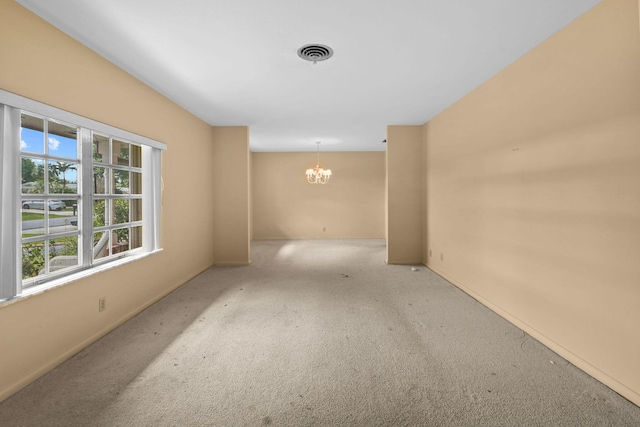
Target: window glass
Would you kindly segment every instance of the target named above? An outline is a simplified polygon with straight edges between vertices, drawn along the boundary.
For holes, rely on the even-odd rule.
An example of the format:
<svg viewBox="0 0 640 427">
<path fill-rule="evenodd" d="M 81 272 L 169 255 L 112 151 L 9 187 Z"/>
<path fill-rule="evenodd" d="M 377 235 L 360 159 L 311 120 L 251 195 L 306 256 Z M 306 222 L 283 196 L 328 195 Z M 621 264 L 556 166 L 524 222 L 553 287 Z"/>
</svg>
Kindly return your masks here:
<svg viewBox="0 0 640 427">
<path fill-rule="evenodd" d="M 130 243 L 131 249 L 134 249 L 142 247 L 142 226 L 131 227 L 131 234 Z"/>
<path fill-rule="evenodd" d="M 44 208 L 45 202 L 41 199 L 29 199 L 22 201 L 21 219 L 22 229 L 22 237 L 25 238 L 43 235 L 45 230 L 45 217 Z"/>
<path fill-rule="evenodd" d="M 129 228 L 122 228 L 121 229 L 117 229 L 113 231 L 112 236 L 112 254 L 117 254 L 129 250 Z"/>
<path fill-rule="evenodd" d="M 121 224 L 129 222 L 129 199 L 121 199 L 117 198 L 112 200 L 113 204 L 113 215 L 112 219 L 111 224 Z"/>
<path fill-rule="evenodd" d="M 114 165 L 129 166 L 129 144 L 121 141 L 113 140 L 113 157 L 112 162 Z"/>
<path fill-rule="evenodd" d="M 93 161 L 99 163 L 109 163 L 109 138 L 100 134 L 94 133 L 93 136 Z"/>
<path fill-rule="evenodd" d="M 72 199 L 64 199 L 62 200 L 49 200 L 49 209 L 50 211 L 48 215 L 49 234 L 67 233 L 71 231 L 78 231 L 77 201 Z"/>
<path fill-rule="evenodd" d="M 109 241 L 110 233 L 108 232 L 103 231 L 99 232 L 95 232 L 93 235 L 93 258 L 94 260 L 106 257 L 110 255 L 109 251 L 110 249 Z"/>
<path fill-rule="evenodd" d="M 98 199 L 93 202 L 93 227 L 99 227 L 107 225 L 106 219 L 107 217 L 107 213 L 106 208 L 107 204 L 105 199 Z"/>
<path fill-rule="evenodd" d="M 130 149 L 130 166 L 138 168 L 142 168 L 142 152 L 141 147 L 133 144 L 131 144 Z"/>
<path fill-rule="evenodd" d="M 129 194 L 130 190 L 129 185 L 129 171 L 117 169 L 113 169 L 113 194 Z"/>
<path fill-rule="evenodd" d="M 44 194 L 44 160 L 37 158 L 22 156 L 21 159 L 21 190 L 22 194 Z"/>
<path fill-rule="evenodd" d="M 60 238 L 50 240 L 49 249 L 49 272 L 55 272 L 66 268 L 78 266 L 78 236 L 72 236 Z"/>
<path fill-rule="evenodd" d="M 40 154 L 44 154 L 44 119 L 31 116 L 26 114 L 21 114 L 21 132 L 20 136 L 21 140 L 20 143 L 21 151 Z"/>
<path fill-rule="evenodd" d="M 77 177 L 78 167 L 78 163 L 54 161 L 48 161 L 49 177 L 49 192 L 53 194 L 77 194 L 78 190 L 77 186 L 78 182 Z"/>
<path fill-rule="evenodd" d="M 108 169 L 103 167 L 93 167 L 93 188 L 94 194 L 108 194 L 108 181 L 109 183 L 108 174 Z"/>
<path fill-rule="evenodd" d="M 48 127 L 48 133 L 47 142 L 48 154 L 52 156 L 61 157 L 72 159 L 78 159 L 77 128 L 52 121 L 47 121 Z"/>
<path fill-rule="evenodd" d="M 142 174 L 137 172 L 131 172 L 130 175 L 130 193 L 133 194 L 142 194 Z"/>
<path fill-rule="evenodd" d="M 131 220 L 132 222 L 137 221 L 142 221 L 142 199 L 131 199 Z"/>
<path fill-rule="evenodd" d="M 44 273 L 45 265 L 45 245 L 44 241 L 36 241 L 38 242 L 22 243 L 22 279 L 28 279 Z"/>
</svg>

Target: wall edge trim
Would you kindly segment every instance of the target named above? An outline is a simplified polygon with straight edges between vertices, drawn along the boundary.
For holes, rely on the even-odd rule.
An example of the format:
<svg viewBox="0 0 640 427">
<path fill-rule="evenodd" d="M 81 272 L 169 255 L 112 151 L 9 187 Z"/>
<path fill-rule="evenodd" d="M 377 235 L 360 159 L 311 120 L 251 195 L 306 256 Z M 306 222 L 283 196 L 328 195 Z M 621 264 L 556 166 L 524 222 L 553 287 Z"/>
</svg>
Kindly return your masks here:
<svg viewBox="0 0 640 427">
<path fill-rule="evenodd" d="M 237 266 L 248 266 L 251 264 L 251 260 L 247 261 L 216 261 L 213 265 L 213 267 L 224 267 L 228 266 L 232 267 Z"/>
</svg>

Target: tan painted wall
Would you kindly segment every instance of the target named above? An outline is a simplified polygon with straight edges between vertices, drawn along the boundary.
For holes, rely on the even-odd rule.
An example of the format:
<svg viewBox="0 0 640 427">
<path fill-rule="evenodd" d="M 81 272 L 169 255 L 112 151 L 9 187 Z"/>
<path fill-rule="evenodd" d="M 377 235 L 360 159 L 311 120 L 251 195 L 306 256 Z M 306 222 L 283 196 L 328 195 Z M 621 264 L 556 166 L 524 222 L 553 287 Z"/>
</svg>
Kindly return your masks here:
<svg viewBox="0 0 640 427">
<path fill-rule="evenodd" d="M 637 0 L 608 0 L 601 3 L 424 126 L 427 155 L 427 210 L 428 248 L 434 251 L 428 265 L 540 340 L 578 366 L 640 405 L 640 38 Z"/>
<path fill-rule="evenodd" d="M 306 182 L 305 169 L 315 166 L 316 153 L 252 153 L 253 201 L 253 239 L 330 238 L 384 238 L 384 183 L 385 175 L 384 152 L 320 152 L 321 165 L 332 169 L 333 176 L 329 183 L 313 185 Z"/>
<path fill-rule="evenodd" d="M 169 150 L 163 154 L 163 252 L 144 259 L 59 288 L 0 307 L 0 401 L 53 367 L 212 264 L 213 199 L 202 196 L 212 193 L 211 159 L 213 155 L 211 127 L 10 0 L 0 0 L 0 88 L 133 132 L 165 142 Z M 98 314 L 98 298 L 107 297 L 107 310 Z M 198 209 L 192 209 L 194 199 L 198 201 Z"/>
<path fill-rule="evenodd" d="M 246 265 L 250 263 L 250 171 L 249 128 L 241 126 L 234 127 L 214 127 L 214 148 L 213 161 L 210 166 L 213 170 L 213 197 L 215 201 L 214 214 L 214 265 Z"/>
<path fill-rule="evenodd" d="M 419 264 L 423 262 L 423 234 L 424 222 L 423 203 L 422 126 L 388 126 L 387 133 L 386 171 L 387 199 L 387 263 L 392 264 Z"/>
</svg>

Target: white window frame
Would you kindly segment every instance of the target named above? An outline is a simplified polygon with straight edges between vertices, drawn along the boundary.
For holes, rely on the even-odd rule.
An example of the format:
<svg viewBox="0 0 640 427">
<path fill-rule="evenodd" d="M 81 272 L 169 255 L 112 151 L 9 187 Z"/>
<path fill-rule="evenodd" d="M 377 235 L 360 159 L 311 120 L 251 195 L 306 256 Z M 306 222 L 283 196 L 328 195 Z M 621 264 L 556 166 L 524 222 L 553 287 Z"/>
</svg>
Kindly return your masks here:
<svg viewBox="0 0 640 427">
<path fill-rule="evenodd" d="M 139 259 L 161 250 L 161 152 L 167 148 L 164 143 L 41 103 L 0 89 L 0 304 L 76 280 L 119 265 Z M 51 273 L 42 277 L 42 283 L 38 281 L 23 289 L 22 271 L 21 170 L 21 155 L 29 155 L 20 151 L 20 118 L 22 112 L 78 126 L 79 142 L 79 153 L 78 197 L 82 202 L 79 207 L 82 211 L 78 225 L 82 242 L 78 252 L 78 267 L 58 274 Z M 105 258 L 97 259 L 85 255 L 91 252 L 93 245 L 93 193 L 91 187 L 93 169 L 92 152 L 92 136 L 94 132 L 137 145 L 142 148 L 142 247 Z"/>
</svg>

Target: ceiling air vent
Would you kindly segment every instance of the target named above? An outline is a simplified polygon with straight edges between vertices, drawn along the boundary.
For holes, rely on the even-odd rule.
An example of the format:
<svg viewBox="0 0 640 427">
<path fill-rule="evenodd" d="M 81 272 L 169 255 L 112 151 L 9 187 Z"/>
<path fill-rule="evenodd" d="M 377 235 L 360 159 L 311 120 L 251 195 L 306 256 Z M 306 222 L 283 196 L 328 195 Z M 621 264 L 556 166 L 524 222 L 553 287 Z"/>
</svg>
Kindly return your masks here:
<svg viewBox="0 0 640 427">
<path fill-rule="evenodd" d="M 329 47 L 324 45 L 318 44 L 307 44 L 298 49 L 297 53 L 299 57 L 305 60 L 313 62 L 314 64 L 319 61 L 323 61 L 329 59 L 333 54 L 333 50 Z"/>
</svg>

